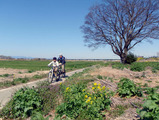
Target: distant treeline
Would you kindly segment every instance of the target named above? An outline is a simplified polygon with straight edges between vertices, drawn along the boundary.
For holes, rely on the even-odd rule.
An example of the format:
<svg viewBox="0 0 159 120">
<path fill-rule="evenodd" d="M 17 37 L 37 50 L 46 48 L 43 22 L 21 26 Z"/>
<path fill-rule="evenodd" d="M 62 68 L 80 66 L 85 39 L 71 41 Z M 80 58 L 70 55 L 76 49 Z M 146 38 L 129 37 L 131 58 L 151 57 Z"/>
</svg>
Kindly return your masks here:
<svg viewBox="0 0 159 120">
<path fill-rule="evenodd" d="M 0 59 L 14 59 L 10 56 L 8 56 L 0 55 Z"/>
</svg>

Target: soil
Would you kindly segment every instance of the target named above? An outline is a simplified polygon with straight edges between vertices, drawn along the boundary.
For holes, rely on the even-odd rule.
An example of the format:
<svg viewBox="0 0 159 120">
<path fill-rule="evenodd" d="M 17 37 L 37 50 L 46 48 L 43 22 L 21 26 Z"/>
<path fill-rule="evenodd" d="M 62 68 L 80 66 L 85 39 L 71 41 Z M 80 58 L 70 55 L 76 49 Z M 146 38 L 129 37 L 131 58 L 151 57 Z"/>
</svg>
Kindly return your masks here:
<svg viewBox="0 0 159 120">
<path fill-rule="evenodd" d="M 0 77 L 0 82 L 11 81 L 13 81 L 13 79 L 18 78 L 20 78 L 29 77 L 29 78 L 34 76 L 35 75 L 47 74 L 49 71 L 48 70 L 46 71 L 38 71 L 30 73 L 28 73 L 28 70 L 24 69 L 18 69 L 4 68 L 0 68 L 0 75 L 9 74 L 9 76 L 7 77 Z"/>
<path fill-rule="evenodd" d="M 118 81 L 122 78 L 128 78 L 132 80 L 136 83 L 143 85 L 146 83 L 146 85 L 147 83 L 149 87 L 152 87 L 159 86 L 159 70 L 158 73 L 152 73 L 151 69 L 147 69 L 146 71 L 139 72 L 135 72 L 128 69 L 118 70 L 119 69 L 114 69 L 111 67 L 104 67 L 97 69 L 97 68 L 90 74 L 93 75 L 97 75 L 95 76 L 99 75 L 109 77 L 114 79 L 112 80 L 116 80 L 113 82 L 120 82 Z"/>
</svg>

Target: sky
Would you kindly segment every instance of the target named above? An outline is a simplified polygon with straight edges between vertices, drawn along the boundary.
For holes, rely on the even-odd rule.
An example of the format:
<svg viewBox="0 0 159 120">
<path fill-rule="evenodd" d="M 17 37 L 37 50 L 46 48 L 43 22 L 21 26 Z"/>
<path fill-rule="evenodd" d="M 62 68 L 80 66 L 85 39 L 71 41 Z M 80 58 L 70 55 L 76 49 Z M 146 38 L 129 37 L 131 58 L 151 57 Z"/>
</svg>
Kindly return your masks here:
<svg viewBox="0 0 159 120">
<path fill-rule="evenodd" d="M 109 46 L 102 47 L 94 50 L 85 46 L 83 35 L 85 35 L 81 31 L 80 26 L 84 25 L 85 17 L 88 13 L 91 6 L 96 4 L 100 2 L 100 0 L 0 0 L 0 55 L 13 56 L 23 56 L 30 57 L 47 58 L 51 58 L 55 56 L 57 57 L 59 54 L 63 54 L 66 58 L 71 59 L 118 59 L 119 57 L 112 52 Z M 157 55 L 157 52 L 159 52 L 159 40 L 156 40 L 151 44 L 147 42 L 143 42 L 132 49 L 132 52 L 136 54 L 136 55 L 148 57 Z"/>
</svg>

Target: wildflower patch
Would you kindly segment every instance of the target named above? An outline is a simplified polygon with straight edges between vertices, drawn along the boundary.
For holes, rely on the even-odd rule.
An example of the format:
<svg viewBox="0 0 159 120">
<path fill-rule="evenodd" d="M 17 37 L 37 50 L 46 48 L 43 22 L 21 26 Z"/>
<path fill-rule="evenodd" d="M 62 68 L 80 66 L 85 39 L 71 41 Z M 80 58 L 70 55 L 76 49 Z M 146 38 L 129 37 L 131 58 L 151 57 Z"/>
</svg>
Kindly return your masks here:
<svg viewBox="0 0 159 120">
<path fill-rule="evenodd" d="M 93 83 L 92 87 L 92 91 L 89 91 L 84 84 L 77 84 L 67 87 L 61 85 L 61 87 L 65 87 L 64 92 L 63 90 L 64 103 L 63 103 L 56 108 L 57 117 L 65 115 L 72 119 L 80 118 L 81 119 L 93 119 L 97 118 L 99 119 L 103 119 L 101 113 L 102 110 L 109 109 L 111 101 L 110 102 L 110 97 L 112 93 L 109 89 L 104 86 L 101 86 L 101 84 Z"/>
</svg>

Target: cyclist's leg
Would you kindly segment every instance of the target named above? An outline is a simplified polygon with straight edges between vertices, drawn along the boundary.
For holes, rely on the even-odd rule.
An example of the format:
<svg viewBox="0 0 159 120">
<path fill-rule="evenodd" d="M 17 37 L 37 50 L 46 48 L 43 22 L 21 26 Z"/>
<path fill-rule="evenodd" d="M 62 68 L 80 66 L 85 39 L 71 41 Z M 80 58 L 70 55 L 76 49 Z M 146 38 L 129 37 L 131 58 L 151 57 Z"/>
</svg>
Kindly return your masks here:
<svg viewBox="0 0 159 120">
<path fill-rule="evenodd" d="M 65 64 L 63 64 L 62 67 L 62 72 L 65 78 Z"/>
<path fill-rule="evenodd" d="M 57 78 L 57 72 L 58 68 L 56 67 L 54 67 L 54 69 L 55 81 Z"/>
</svg>

